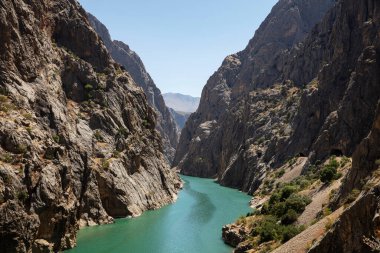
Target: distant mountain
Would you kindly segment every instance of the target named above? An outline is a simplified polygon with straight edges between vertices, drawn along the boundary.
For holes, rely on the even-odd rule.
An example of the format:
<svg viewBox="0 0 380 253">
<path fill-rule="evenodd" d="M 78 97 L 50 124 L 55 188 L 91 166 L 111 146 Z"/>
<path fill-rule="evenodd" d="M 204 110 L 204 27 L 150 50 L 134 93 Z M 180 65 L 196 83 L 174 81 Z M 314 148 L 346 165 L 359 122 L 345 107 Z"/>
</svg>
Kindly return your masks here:
<svg viewBox="0 0 380 253">
<path fill-rule="evenodd" d="M 198 107 L 200 101 L 200 97 L 194 97 L 177 93 L 167 93 L 163 94 L 164 99 L 167 106 L 173 109 L 177 112 L 189 112 L 191 113 L 196 111 Z"/>
</svg>

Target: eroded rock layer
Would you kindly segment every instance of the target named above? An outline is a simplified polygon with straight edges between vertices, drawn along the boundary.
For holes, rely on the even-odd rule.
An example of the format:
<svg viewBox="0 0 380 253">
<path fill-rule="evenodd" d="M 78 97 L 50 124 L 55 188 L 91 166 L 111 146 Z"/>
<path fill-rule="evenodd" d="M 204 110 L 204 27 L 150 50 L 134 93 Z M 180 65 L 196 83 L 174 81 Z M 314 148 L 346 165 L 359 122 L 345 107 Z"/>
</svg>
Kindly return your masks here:
<svg viewBox="0 0 380 253">
<path fill-rule="evenodd" d="M 102 224 L 112 222 L 113 218 L 138 215 L 145 210 L 157 208 L 174 200 L 180 183 L 178 176 L 170 169 L 164 157 L 160 136 L 155 129 L 156 117 L 154 110 L 148 105 L 145 94 L 138 88 L 129 74 L 113 61 L 102 41 L 90 26 L 85 12 L 75 0 L 53 1 L 33 1 L 12 0 L 0 2 L 0 204 L 0 252 L 46 252 L 50 250 L 55 252 L 75 246 L 77 231 L 80 225 Z"/>
</svg>

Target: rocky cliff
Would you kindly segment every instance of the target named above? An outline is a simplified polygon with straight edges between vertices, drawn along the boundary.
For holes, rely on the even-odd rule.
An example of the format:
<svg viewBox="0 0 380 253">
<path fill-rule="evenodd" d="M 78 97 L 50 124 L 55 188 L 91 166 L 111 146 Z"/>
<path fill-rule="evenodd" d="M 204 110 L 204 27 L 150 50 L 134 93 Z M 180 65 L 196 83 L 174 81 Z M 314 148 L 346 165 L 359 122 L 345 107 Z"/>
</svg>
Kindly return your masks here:
<svg viewBox="0 0 380 253">
<path fill-rule="evenodd" d="M 164 157 L 160 136 L 156 130 L 156 113 L 148 104 L 145 94 L 134 82 L 130 74 L 112 60 L 104 44 L 91 27 L 86 13 L 75 0 L 34 1 L 13 0 L 0 2 L 0 211 L 0 252 L 55 252 L 75 246 L 76 236 L 79 226 L 109 223 L 113 218 L 140 215 L 144 210 L 157 208 L 174 200 L 180 183 L 178 176 L 169 168 Z"/>
<path fill-rule="evenodd" d="M 297 48 L 311 30 L 322 18 L 333 4 L 334 0 L 282 0 L 276 4 L 267 18 L 256 32 L 254 37 L 243 51 L 227 57 L 220 68 L 208 81 L 203 90 L 200 105 L 196 113 L 191 115 L 182 133 L 173 164 L 181 169 L 183 174 L 205 177 L 216 177 L 222 184 L 238 188 L 252 193 L 258 186 L 266 171 L 272 164 L 276 155 L 275 149 L 286 144 L 286 137 L 291 135 L 293 130 L 290 124 L 297 111 L 303 88 L 290 81 L 281 82 L 284 68 L 288 65 L 286 61 L 292 48 Z M 292 156 L 289 151 L 283 156 Z"/>
<path fill-rule="evenodd" d="M 166 106 L 160 90 L 156 86 L 153 80 L 145 69 L 144 65 L 139 56 L 124 43 L 120 41 L 112 41 L 111 37 L 107 29 L 97 18 L 90 14 L 87 14 L 91 25 L 95 30 L 99 34 L 113 59 L 124 67 L 129 72 L 136 84 L 143 88 L 143 89 L 146 94 L 148 102 L 155 110 L 157 117 L 156 129 L 160 132 L 163 141 L 164 153 L 170 162 L 173 160 L 176 146 L 177 146 L 179 136 L 175 122 L 169 110 Z"/>
<path fill-rule="evenodd" d="M 318 232 L 317 241 L 310 241 L 311 245 L 303 245 L 304 249 L 296 252 L 302 252 L 311 246 L 310 252 L 369 252 L 380 249 L 379 228 L 379 130 L 380 30 L 380 2 L 371 0 L 357 1 L 352 0 L 328 1 L 288 1 L 282 0 L 275 6 L 245 50 L 237 54 L 227 57 L 220 69 L 210 78 L 202 93 L 201 105 L 196 113 L 192 114 L 183 131 L 174 162 L 184 174 L 217 178 L 220 183 L 259 195 L 276 190 L 275 171 L 285 164 L 292 164 L 295 158 L 305 159 L 297 175 L 290 184 L 300 190 L 298 183 L 309 176 L 311 172 L 322 175 L 320 170 L 331 165 L 319 165 L 330 157 L 352 156 L 352 163 L 336 191 L 332 190 L 323 205 L 312 198 L 307 210 L 317 207 L 321 215 L 328 216 L 308 229 L 275 252 L 285 252 L 294 248 L 301 239 L 310 238 L 313 233 Z M 327 185 L 318 190 L 312 189 L 302 193 L 320 198 Z M 337 220 L 330 220 L 328 215 L 323 213 L 326 204 Z M 243 252 L 253 246 L 245 244 L 235 252 Z M 314 177 L 313 188 L 322 182 Z M 268 195 L 269 203 L 273 202 L 274 195 Z M 328 230 L 326 234 L 319 232 L 324 229 Z M 257 235 L 250 230 L 246 233 Z M 289 174 L 295 173 L 291 168 Z"/>
</svg>

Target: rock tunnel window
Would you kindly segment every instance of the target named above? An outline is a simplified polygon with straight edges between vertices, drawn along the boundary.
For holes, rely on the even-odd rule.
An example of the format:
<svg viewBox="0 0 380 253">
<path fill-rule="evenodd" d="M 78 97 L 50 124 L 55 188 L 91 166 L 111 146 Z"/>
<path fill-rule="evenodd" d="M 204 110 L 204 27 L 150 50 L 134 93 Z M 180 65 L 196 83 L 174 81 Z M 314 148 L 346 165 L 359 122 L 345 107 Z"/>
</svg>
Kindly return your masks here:
<svg viewBox="0 0 380 253">
<path fill-rule="evenodd" d="M 342 150 L 336 149 L 332 149 L 330 153 L 331 157 L 332 156 L 342 157 L 343 155 L 343 154 Z"/>
</svg>

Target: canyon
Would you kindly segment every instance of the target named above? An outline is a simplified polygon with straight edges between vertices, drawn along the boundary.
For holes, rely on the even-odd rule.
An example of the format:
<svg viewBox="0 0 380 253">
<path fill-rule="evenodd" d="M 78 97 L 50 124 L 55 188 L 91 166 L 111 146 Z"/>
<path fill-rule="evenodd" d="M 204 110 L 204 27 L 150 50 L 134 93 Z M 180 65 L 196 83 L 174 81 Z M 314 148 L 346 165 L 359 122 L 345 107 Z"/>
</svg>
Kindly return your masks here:
<svg viewBox="0 0 380 253">
<path fill-rule="evenodd" d="M 220 216 L 214 226 L 220 226 L 218 235 L 237 252 L 372 252 L 380 249 L 379 201 L 380 195 L 380 124 L 379 107 L 380 85 L 380 3 L 376 0 L 279 0 L 243 51 L 228 56 L 204 86 L 198 107 L 192 100 L 191 115 L 179 113 L 180 109 L 168 108 L 160 91 L 146 70 L 140 57 L 123 42 L 112 40 L 107 28 L 95 17 L 87 12 L 74 0 L 56 1 L 10 0 L 0 2 L 0 252 L 57 252 L 75 247 L 77 234 L 81 227 L 113 223 L 118 218 L 143 216 L 132 221 L 124 220 L 120 223 L 143 224 L 164 219 L 163 227 L 171 224 L 180 210 L 190 217 L 185 224 L 195 230 L 196 221 L 207 216 L 206 212 L 227 204 L 229 195 L 235 201 L 246 198 L 231 189 L 215 188 L 189 176 L 213 179 L 220 184 L 252 195 L 250 211 L 222 228 Z M 210 205 L 199 209 L 202 215 L 187 211 L 198 210 L 199 206 L 186 206 L 191 198 L 173 205 L 182 186 L 184 197 L 196 196 L 197 202 Z M 160 208 L 169 205 L 161 210 L 146 214 L 142 212 Z M 190 189 L 193 183 L 198 187 L 196 193 Z M 231 250 L 221 246 L 209 249 Z M 240 213 L 247 209 L 239 205 Z M 192 247 L 201 246 L 191 241 Z"/>
</svg>

